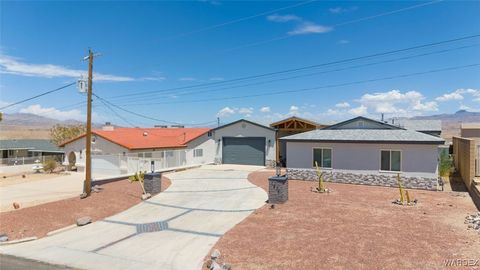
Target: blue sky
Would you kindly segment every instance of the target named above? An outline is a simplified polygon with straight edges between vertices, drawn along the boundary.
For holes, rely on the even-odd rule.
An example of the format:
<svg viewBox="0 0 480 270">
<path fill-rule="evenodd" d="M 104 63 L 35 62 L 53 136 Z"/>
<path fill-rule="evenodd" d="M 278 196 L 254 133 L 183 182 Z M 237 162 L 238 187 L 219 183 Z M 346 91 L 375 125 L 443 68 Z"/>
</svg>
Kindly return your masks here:
<svg viewBox="0 0 480 270">
<path fill-rule="evenodd" d="M 406 116 L 451 113 L 461 109 L 480 111 L 480 66 L 463 66 L 480 64 L 480 37 L 378 57 L 237 82 L 226 82 L 232 79 L 320 64 L 467 36 L 480 34 L 480 1 L 439 1 L 435 2 L 403 1 L 313 1 L 303 2 L 281 1 L 250 2 L 210 1 L 165 2 L 153 1 L 95 1 L 78 2 L 72 1 L 2 1 L 0 11 L 1 34 L 0 61 L 0 106 L 76 81 L 87 68 L 87 62 L 81 61 L 90 46 L 102 55 L 94 60 L 94 93 L 125 109 L 153 118 L 187 124 L 215 121 L 218 115 L 223 123 L 243 118 L 266 123 L 293 115 L 328 123 L 359 115 L 378 118 L 382 112 L 388 116 Z M 11 108 L 4 112 L 29 112 L 63 120 L 69 118 L 80 120 L 85 118 L 85 104 L 77 104 L 87 99 L 74 86 Z M 162 122 L 139 117 L 113 107 L 119 117 L 97 99 L 94 99 L 94 122 L 110 121 L 116 124 L 128 126 L 121 117 L 138 126 L 151 126 Z M 316 87 L 315 90 L 272 95 L 268 93 Z M 404 75 L 452 68 L 456 69 L 409 76 Z M 140 94 L 149 91 L 157 94 Z M 393 79 L 376 80 L 388 77 Z"/>
</svg>

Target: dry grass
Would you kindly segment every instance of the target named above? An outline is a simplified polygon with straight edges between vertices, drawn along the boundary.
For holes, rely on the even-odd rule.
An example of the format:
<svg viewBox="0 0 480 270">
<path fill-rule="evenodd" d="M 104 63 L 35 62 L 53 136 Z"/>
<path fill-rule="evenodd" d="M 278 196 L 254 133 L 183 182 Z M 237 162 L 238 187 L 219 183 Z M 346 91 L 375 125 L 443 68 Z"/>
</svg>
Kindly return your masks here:
<svg viewBox="0 0 480 270">
<path fill-rule="evenodd" d="M 258 210 L 222 237 L 215 247 L 221 251 L 226 261 L 232 264 L 234 269 L 401 269 L 436 269 L 443 268 L 445 259 L 480 259 L 480 238 L 478 233 L 468 230 L 463 222 L 465 215 L 477 211 L 467 193 L 436 192 L 411 190 L 410 194 L 419 200 L 419 204 L 412 207 L 394 205 L 390 203 L 399 196 L 397 189 L 391 188 L 326 183 L 327 187 L 334 190 L 329 194 L 320 194 L 309 191 L 317 183 L 302 181 L 289 181 L 289 201 L 272 209 L 268 205 Z M 253 172 L 249 177 L 249 181 L 267 190 L 267 177 L 274 172 Z"/>
</svg>

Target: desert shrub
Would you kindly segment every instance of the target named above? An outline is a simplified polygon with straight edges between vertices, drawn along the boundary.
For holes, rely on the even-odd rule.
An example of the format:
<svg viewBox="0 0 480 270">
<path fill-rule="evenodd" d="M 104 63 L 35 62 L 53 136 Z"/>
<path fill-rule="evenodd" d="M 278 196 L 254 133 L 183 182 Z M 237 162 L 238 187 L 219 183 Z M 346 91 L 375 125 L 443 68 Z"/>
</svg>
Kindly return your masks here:
<svg viewBox="0 0 480 270">
<path fill-rule="evenodd" d="M 53 159 L 47 159 L 43 164 L 43 168 L 45 172 L 47 172 L 51 173 L 56 169 L 58 165 L 56 161 Z"/>
<path fill-rule="evenodd" d="M 445 151 L 442 151 L 440 155 L 439 166 L 439 172 L 440 176 L 446 177 L 450 175 L 451 169 L 453 167 L 453 163 L 452 159 L 449 154 Z"/>
</svg>

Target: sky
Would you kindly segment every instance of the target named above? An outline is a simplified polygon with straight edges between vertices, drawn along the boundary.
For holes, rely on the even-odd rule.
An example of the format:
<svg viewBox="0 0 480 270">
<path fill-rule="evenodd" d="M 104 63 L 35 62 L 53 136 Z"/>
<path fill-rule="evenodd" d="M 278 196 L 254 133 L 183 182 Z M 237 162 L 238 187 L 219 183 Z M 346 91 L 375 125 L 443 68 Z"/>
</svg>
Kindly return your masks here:
<svg viewBox="0 0 480 270">
<path fill-rule="evenodd" d="M 243 118 L 266 124 L 294 115 L 323 123 L 331 123 L 361 115 L 378 119 L 383 112 L 386 117 L 406 117 L 454 112 L 459 110 L 480 111 L 480 36 L 480 1 L 210 1 L 50 1 L 0 1 L 0 107 L 77 81 L 86 74 L 88 63 L 82 60 L 90 48 L 99 55 L 94 58 L 94 74 L 93 91 L 96 96 L 93 100 L 93 121 L 99 123 L 108 121 L 121 126 L 152 126 L 156 124 L 177 123 L 193 126 L 214 125 L 219 117 L 222 124 Z M 60 120 L 86 120 L 86 96 L 74 85 L 54 93 L 2 110 L 6 113 L 32 113 Z"/>
</svg>

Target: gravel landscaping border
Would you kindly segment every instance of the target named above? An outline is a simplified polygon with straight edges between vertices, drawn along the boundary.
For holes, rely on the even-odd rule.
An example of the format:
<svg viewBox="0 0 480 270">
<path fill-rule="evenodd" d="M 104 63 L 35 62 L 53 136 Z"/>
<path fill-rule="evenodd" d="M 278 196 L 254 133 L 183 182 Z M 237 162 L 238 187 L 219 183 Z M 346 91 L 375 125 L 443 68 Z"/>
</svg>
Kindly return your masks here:
<svg viewBox="0 0 480 270">
<path fill-rule="evenodd" d="M 0 213 L 0 232 L 7 234 L 9 241 L 30 237 L 45 237 L 48 233 L 63 229 L 75 223 L 77 219 L 87 216 L 91 217 L 93 222 L 121 212 L 141 202 L 142 189 L 138 183 L 131 183 L 127 179 L 123 180 L 109 182 L 101 185 L 102 189 L 98 193 L 92 192 L 91 196 L 85 199 L 80 199 L 78 196 L 71 198 L 6 212 Z M 171 182 L 168 177 L 162 176 L 162 192 L 170 186 Z"/>
<path fill-rule="evenodd" d="M 409 190 L 411 196 L 417 199 L 419 203 L 413 207 L 400 207 L 391 203 L 399 196 L 398 189 L 394 188 L 333 183 L 326 183 L 326 188 L 332 188 L 334 192 L 326 194 L 310 192 L 316 186 L 315 182 L 291 180 L 289 184 L 289 200 L 283 204 L 278 204 L 273 207 L 269 204 L 257 210 L 223 236 L 210 251 L 216 249 L 220 251 L 224 260 L 231 264 L 233 269 L 260 270 L 305 269 L 444 269 L 448 260 L 480 260 L 480 239 L 477 232 L 471 229 L 464 223 L 466 215 L 478 211 L 467 192 L 434 192 L 422 190 Z M 248 181 L 268 191 L 268 177 L 274 174 L 273 170 L 267 170 L 250 173 Z"/>
</svg>

